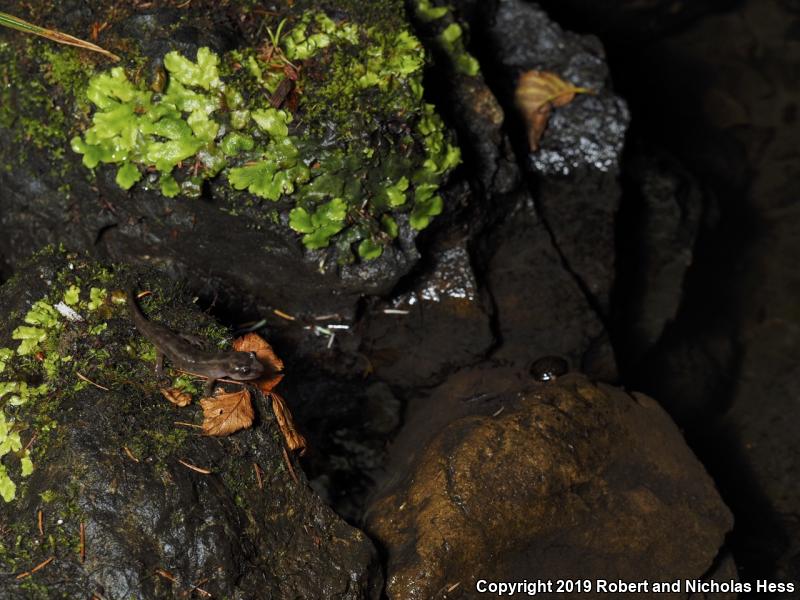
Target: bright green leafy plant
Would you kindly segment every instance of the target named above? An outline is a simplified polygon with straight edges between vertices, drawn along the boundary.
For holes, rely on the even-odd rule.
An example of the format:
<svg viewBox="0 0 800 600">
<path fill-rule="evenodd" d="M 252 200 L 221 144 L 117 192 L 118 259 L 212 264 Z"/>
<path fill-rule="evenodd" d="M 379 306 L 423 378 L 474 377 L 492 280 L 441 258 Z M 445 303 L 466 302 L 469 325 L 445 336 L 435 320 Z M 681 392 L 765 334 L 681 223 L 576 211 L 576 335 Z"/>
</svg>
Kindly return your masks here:
<svg viewBox="0 0 800 600">
<path fill-rule="evenodd" d="M 253 197 L 279 203 L 279 210 L 288 212 L 288 223 L 311 251 L 334 244 L 340 262 L 378 258 L 403 226 L 422 230 L 444 209 L 438 186 L 460 160 L 459 149 L 448 141 L 444 124 L 432 106 L 423 102 L 422 77 L 425 55 L 421 44 L 408 30 L 337 22 L 322 11 L 306 11 L 294 24 L 281 21 L 274 31 L 268 29 L 267 51 L 237 50 L 220 57 L 207 48 L 200 48 L 193 60 L 173 51 L 163 58 L 168 80 L 161 93 L 153 91 L 142 81 L 132 80 L 121 67 L 92 77 L 85 94 L 94 107 L 91 126 L 71 143 L 91 170 L 102 164 L 117 164 L 116 183 L 124 189 L 157 185 L 163 196 L 199 196 L 204 181 L 221 175 L 234 191 L 248 191 Z M 312 81 L 299 80 L 299 119 L 288 110 L 270 106 L 269 98 L 287 77 L 299 77 L 313 66 L 327 75 Z M 396 119 L 408 124 L 403 130 L 383 136 L 377 146 L 371 142 L 381 124 Z M 321 141 L 335 131 L 334 144 Z"/>
</svg>

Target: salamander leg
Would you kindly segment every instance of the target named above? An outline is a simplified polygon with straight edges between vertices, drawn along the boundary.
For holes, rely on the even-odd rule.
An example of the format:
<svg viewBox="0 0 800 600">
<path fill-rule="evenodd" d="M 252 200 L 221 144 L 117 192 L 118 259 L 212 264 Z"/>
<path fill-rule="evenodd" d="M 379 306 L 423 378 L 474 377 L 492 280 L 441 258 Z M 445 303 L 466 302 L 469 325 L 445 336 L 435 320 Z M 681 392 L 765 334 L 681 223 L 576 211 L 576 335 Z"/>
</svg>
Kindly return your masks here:
<svg viewBox="0 0 800 600">
<path fill-rule="evenodd" d="M 163 364 L 164 354 L 156 350 L 156 355 L 155 372 L 156 376 L 160 378 L 163 374 Z"/>
<path fill-rule="evenodd" d="M 206 341 L 202 337 L 191 334 L 185 333 L 179 333 L 180 337 L 186 341 L 194 346 L 201 348 L 205 347 Z"/>
<path fill-rule="evenodd" d="M 205 397 L 212 397 L 214 389 L 216 383 L 216 379 L 209 378 L 205 385 L 204 391 Z"/>
</svg>

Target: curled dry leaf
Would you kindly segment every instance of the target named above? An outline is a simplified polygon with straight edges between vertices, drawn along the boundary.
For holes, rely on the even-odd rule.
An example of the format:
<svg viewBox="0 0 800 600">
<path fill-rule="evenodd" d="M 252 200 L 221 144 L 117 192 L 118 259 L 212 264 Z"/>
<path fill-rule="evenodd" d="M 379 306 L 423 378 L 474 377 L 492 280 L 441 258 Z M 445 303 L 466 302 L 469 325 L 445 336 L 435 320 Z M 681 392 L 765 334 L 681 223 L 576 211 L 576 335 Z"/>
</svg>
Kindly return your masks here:
<svg viewBox="0 0 800 600">
<path fill-rule="evenodd" d="M 538 149 L 540 141 L 548 122 L 552 108 L 561 107 L 571 102 L 577 93 L 595 93 L 591 90 L 572 85 L 554 74 L 546 71 L 531 70 L 524 73 L 519 78 L 515 93 L 515 101 L 526 123 L 528 134 L 529 146 L 532 152 Z"/>
<path fill-rule="evenodd" d="M 234 340 L 233 345 L 234 350 L 245 352 L 254 352 L 259 360 L 265 368 L 264 374 L 258 379 L 252 382 L 255 385 L 265 394 L 270 393 L 273 388 L 282 380 L 283 376 L 282 372 L 284 368 L 283 361 L 276 355 L 271 347 L 262 337 L 255 333 L 248 333 Z"/>
<path fill-rule="evenodd" d="M 204 398 L 200 400 L 204 415 L 204 420 L 202 426 L 204 433 L 211 436 L 226 436 L 252 425 L 255 417 L 250 394 L 246 387 L 239 391 L 231 393 L 222 393 L 212 397 Z"/>
<path fill-rule="evenodd" d="M 165 388 L 160 390 L 163 396 L 169 401 L 179 407 L 184 407 L 190 404 L 192 400 L 192 395 L 178 388 Z"/>
<path fill-rule="evenodd" d="M 291 413 L 285 403 L 281 396 L 274 392 L 270 394 L 272 402 L 272 408 L 277 420 L 279 426 L 284 436 L 287 446 L 290 451 L 299 451 L 300 455 L 304 454 L 307 444 L 305 438 L 296 430 Z"/>
</svg>

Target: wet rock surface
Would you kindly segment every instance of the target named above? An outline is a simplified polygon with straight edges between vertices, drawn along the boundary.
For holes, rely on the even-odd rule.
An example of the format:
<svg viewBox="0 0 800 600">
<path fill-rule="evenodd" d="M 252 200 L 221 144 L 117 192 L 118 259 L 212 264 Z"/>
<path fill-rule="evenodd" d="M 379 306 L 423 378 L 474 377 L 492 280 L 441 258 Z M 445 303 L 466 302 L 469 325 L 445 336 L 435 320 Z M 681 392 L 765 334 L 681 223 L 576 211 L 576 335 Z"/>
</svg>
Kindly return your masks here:
<svg viewBox="0 0 800 600">
<path fill-rule="evenodd" d="M 617 289 L 625 289 L 625 295 L 616 299 L 615 316 L 626 332 L 627 341 L 622 351 L 631 358 L 651 348 L 658 342 L 667 326 L 678 317 L 685 279 L 692 263 L 703 214 L 706 210 L 706 200 L 696 179 L 673 157 L 665 153 L 653 153 L 644 148 L 635 146 L 628 150 L 629 160 L 626 167 L 625 177 L 627 193 L 619 214 L 617 239 L 620 262 L 617 269 Z"/>
<path fill-rule="evenodd" d="M 601 312 L 607 313 L 614 276 L 614 218 L 620 202 L 621 190 L 617 179 L 624 139 L 630 117 L 625 102 L 612 92 L 602 44 L 597 38 L 565 31 L 537 5 L 519 0 L 504 0 L 494 4 L 479 4 L 473 10 L 475 17 L 471 24 L 475 36 L 485 44 L 483 60 L 491 66 L 491 80 L 507 111 L 512 139 L 516 143 L 518 156 L 524 157 L 526 175 L 532 176 L 531 186 L 536 202 L 536 207 L 567 267 L 590 295 L 591 300 Z M 552 112 L 538 151 L 528 152 L 524 128 L 513 103 L 513 88 L 521 73 L 529 70 L 542 70 L 554 73 L 572 84 L 594 90 L 593 94 L 581 95 L 565 106 Z"/>
<path fill-rule="evenodd" d="M 437 248 L 435 261 L 428 273 L 418 276 L 413 288 L 396 296 L 388 303 L 381 303 L 373 308 L 364 324 L 362 348 L 377 376 L 390 384 L 408 387 L 437 384 L 452 369 L 475 363 L 488 354 L 496 340 L 491 328 L 491 304 L 484 290 L 479 288 L 471 263 L 470 255 L 464 243 L 457 242 L 447 247 Z"/>
<path fill-rule="evenodd" d="M 518 581 L 531 578 L 531 573 L 547 573 L 547 578 L 648 580 L 696 579 L 716 568 L 715 559 L 733 520 L 704 469 L 687 447 L 675 425 L 652 398 L 589 382 L 585 377 L 572 373 L 547 383 L 535 383 L 526 375 L 507 368 L 461 371 L 418 406 L 427 407 L 412 416 L 396 442 L 391 479 L 367 511 L 367 528 L 388 553 L 387 593 L 390 598 L 474 598 L 477 577 L 492 581 Z M 579 597 L 583 594 L 546 594 L 542 597 Z M 730 561 L 721 574 L 735 577 Z M 593 593 L 593 597 L 616 597 L 612 594 Z"/>
<path fill-rule="evenodd" d="M 582 365 L 587 354 L 598 343 L 601 348 L 599 352 L 610 357 L 609 364 L 592 368 L 593 374 L 605 379 L 613 380 L 616 370 L 608 342 L 603 340 L 604 328 L 579 285 L 563 265 L 561 258 L 553 247 L 544 225 L 531 214 L 531 200 L 522 200 L 518 213 L 498 229 L 495 250 L 487 265 L 488 281 L 497 312 L 498 332 L 503 342 L 494 355 L 496 359 L 509 361 L 523 368 L 538 357 L 552 354 L 563 355 L 575 367 Z"/>
<path fill-rule="evenodd" d="M 378 598 L 382 578 L 373 545 L 361 532 L 346 524 L 311 491 L 297 464 L 289 468 L 283 454 L 283 439 L 268 403 L 255 389 L 256 426 L 225 438 L 204 437 L 191 424 L 203 419 L 198 405 L 179 409 L 163 399 L 143 342 L 130 321 L 125 304 L 116 302 L 114 292 L 138 280 L 154 292 L 148 309 L 152 317 L 189 333 L 226 337 L 225 331 L 191 305 L 184 292 L 158 277 L 122 269 L 111 271 L 76 257 L 47 251 L 2 287 L 0 294 L 0 345 L 13 351 L 4 355 L 3 380 L 26 382 L 15 388 L 25 401 L 5 403 L 4 424 L 10 420 L 28 448 L 6 462 L 8 475 L 16 481 L 16 497 L 0 504 L 0 586 L 2 598 L 84 597 L 93 593 L 105 598 L 168 597 L 201 589 L 217 598 L 277 597 Z M 44 310 L 55 321 L 38 324 L 46 333 L 33 354 L 19 354 L 19 326 L 26 315 L 31 324 L 31 305 L 40 300 L 60 308 Z M 29 452 L 34 471 L 27 477 L 19 475 L 19 458 Z M 66 302 L 82 320 L 67 320 Z M 49 560 L 37 573 L 16 577 Z"/>
</svg>

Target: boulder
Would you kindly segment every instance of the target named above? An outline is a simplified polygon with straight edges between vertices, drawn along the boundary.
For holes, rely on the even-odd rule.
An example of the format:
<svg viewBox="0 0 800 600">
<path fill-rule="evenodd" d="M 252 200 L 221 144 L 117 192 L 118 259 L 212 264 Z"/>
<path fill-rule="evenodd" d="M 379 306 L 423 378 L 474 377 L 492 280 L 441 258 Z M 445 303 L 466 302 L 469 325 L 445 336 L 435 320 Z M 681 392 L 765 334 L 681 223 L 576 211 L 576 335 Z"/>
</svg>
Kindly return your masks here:
<svg viewBox="0 0 800 600">
<path fill-rule="evenodd" d="M 459 373 L 418 404 L 393 448 L 387 480 L 366 513 L 367 530 L 378 540 L 387 556 L 387 594 L 389 598 L 477 598 L 476 581 L 505 581 L 574 579 L 640 581 L 668 581 L 703 578 L 713 571 L 715 577 L 736 578 L 730 560 L 716 562 L 732 519 L 705 470 L 687 447 L 678 429 L 652 398 L 593 382 L 575 372 L 542 384 L 511 368 L 487 366 Z M 555 590 L 544 598 L 585 597 L 586 593 L 557 594 Z M 595 589 L 591 597 L 618 597 Z M 629 597 L 658 597 L 640 592 Z"/>
</svg>

